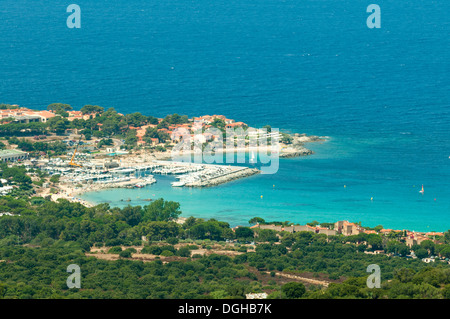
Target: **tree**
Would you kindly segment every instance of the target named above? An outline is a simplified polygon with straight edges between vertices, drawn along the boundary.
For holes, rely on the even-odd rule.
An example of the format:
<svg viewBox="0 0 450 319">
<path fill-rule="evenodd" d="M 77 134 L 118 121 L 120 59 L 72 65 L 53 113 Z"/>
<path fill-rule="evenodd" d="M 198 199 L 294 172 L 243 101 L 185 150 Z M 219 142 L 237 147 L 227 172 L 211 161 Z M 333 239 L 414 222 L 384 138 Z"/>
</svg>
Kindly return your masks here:
<svg viewBox="0 0 450 319">
<path fill-rule="evenodd" d="M 450 285 L 446 285 L 443 290 L 442 293 L 443 297 L 446 299 L 450 299 Z"/>
<path fill-rule="evenodd" d="M 54 118 L 50 118 L 47 122 L 49 129 L 55 132 L 55 133 L 59 135 L 63 134 L 68 127 L 69 127 L 70 123 L 68 120 L 62 117 L 52 117 Z"/>
<path fill-rule="evenodd" d="M 306 290 L 305 286 L 301 283 L 294 282 L 290 282 L 285 284 L 282 286 L 282 291 L 284 295 L 285 295 L 287 299 L 296 299 L 300 298 L 305 294 Z"/>
<path fill-rule="evenodd" d="M 258 217 L 254 217 L 247 222 L 252 225 L 257 224 L 264 224 L 265 222 L 266 221 L 262 218 Z"/>
<path fill-rule="evenodd" d="M 180 248 L 179 248 L 177 252 L 177 255 L 181 257 L 190 257 L 191 255 L 190 249 L 188 247 L 184 246 Z"/>
<path fill-rule="evenodd" d="M 142 233 L 146 235 L 150 240 L 161 240 L 166 239 L 172 237 L 178 237 L 180 229 L 179 225 L 173 222 L 155 221 L 153 222 L 149 222 L 142 226 Z"/>
<path fill-rule="evenodd" d="M 164 120 L 163 120 L 158 124 L 156 128 L 158 129 L 162 129 L 163 128 L 167 129 L 169 128 L 169 124 L 165 118 Z"/>
<path fill-rule="evenodd" d="M 138 140 L 137 136 L 136 135 L 136 131 L 134 130 L 129 130 L 125 139 L 125 144 L 131 146 L 136 144 Z"/>
<path fill-rule="evenodd" d="M 33 143 L 29 142 L 24 139 L 23 139 L 19 142 L 18 146 L 21 150 L 29 152 L 34 150 Z"/>
<path fill-rule="evenodd" d="M 382 248 L 382 240 L 380 236 L 375 234 L 370 234 L 368 240 L 368 244 L 372 246 L 372 250 L 378 250 Z"/>
<path fill-rule="evenodd" d="M 181 124 L 186 123 L 188 122 L 188 118 L 186 115 L 180 116 L 179 114 L 175 113 L 171 115 L 167 115 L 165 119 L 163 120 L 170 124 Z"/>
<path fill-rule="evenodd" d="M 376 225 L 378 226 L 374 227 L 374 230 L 377 232 L 379 232 L 383 229 L 385 228 L 381 225 Z"/>
<path fill-rule="evenodd" d="M 421 259 L 428 257 L 429 254 L 427 249 L 424 248 L 420 248 L 415 251 L 414 252 L 417 257 Z"/>
<path fill-rule="evenodd" d="M 131 226 L 135 226 L 139 224 L 141 222 L 142 218 L 142 208 L 139 206 L 134 206 L 128 205 L 121 210 L 122 220 L 124 220 L 127 224 Z"/>
<path fill-rule="evenodd" d="M 415 274 L 415 272 L 413 269 L 403 268 L 402 269 L 396 270 L 395 271 L 393 276 L 401 282 L 404 283 L 410 282 L 413 278 Z"/>
<path fill-rule="evenodd" d="M 277 234 L 275 230 L 267 229 L 260 229 L 258 232 L 257 241 L 260 242 L 277 242 L 278 240 Z"/>
<path fill-rule="evenodd" d="M 403 243 L 401 243 L 395 240 L 392 240 L 388 242 L 386 246 L 386 250 L 388 253 L 392 253 L 397 254 L 404 256 L 409 253 L 409 248 Z"/>
<path fill-rule="evenodd" d="M 229 224 L 224 222 L 220 222 L 211 218 L 210 220 L 203 222 L 198 223 L 189 229 L 189 234 L 192 238 L 205 239 L 218 240 L 222 240 L 225 236 L 229 237 L 229 233 L 224 230 L 229 229 Z"/>
<path fill-rule="evenodd" d="M 147 117 L 138 112 L 134 112 L 136 113 L 132 113 L 125 115 L 125 119 L 126 119 L 128 125 L 134 126 L 138 127 L 146 123 L 147 119 Z"/>
<path fill-rule="evenodd" d="M 439 254 L 444 257 L 446 258 L 450 258 L 450 246 L 448 246 L 444 247 L 444 248 L 440 250 Z"/>
<path fill-rule="evenodd" d="M 319 222 L 315 220 L 309 223 L 306 224 L 313 227 L 314 227 L 320 224 L 319 223 Z"/>
<path fill-rule="evenodd" d="M 3 286 L 5 285 L 0 285 L 0 299 L 3 299 L 6 293 L 6 287 Z"/>
<path fill-rule="evenodd" d="M 219 118 L 214 118 L 213 122 L 209 124 L 213 127 L 223 130 L 225 129 L 226 125 L 225 121 Z"/>
<path fill-rule="evenodd" d="M 124 250 L 119 253 L 119 257 L 124 258 L 131 258 L 132 254 L 133 253 L 129 250 L 127 249 L 125 250 Z"/>
<path fill-rule="evenodd" d="M 143 221 L 172 221 L 177 219 L 181 213 L 179 209 L 181 205 L 177 202 L 169 201 L 165 201 L 161 198 L 152 202 L 150 205 L 144 206 Z"/>
<path fill-rule="evenodd" d="M 254 234 L 252 229 L 251 229 L 248 227 L 238 227 L 235 231 L 236 238 L 244 240 L 248 240 L 253 239 Z"/>
<path fill-rule="evenodd" d="M 293 140 L 293 137 L 288 134 L 284 133 L 281 133 L 281 142 L 285 144 L 291 144 Z"/>
<path fill-rule="evenodd" d="M 146 122 L 147 120 L 148 124 L 157 125 L 159 121 L 158 122 L 158 118 L 152 116 L 148 116 Z"/>
<path fill-rule="evenodd" d="M 97 147 L 98 148 L 100 148 L 104 146 L 104 145 L 106 146 L 110 146 L 114 144 L 113 140 L 110 138 L 106 139 L 102 139 L 98 142 Z"/>
<path fill-rule="evenodd" d="M 50 182 L 54 184 L 55 184 L 59 183 L 60 179 L 60 175 L 58 174 L 54 174 L 56 175 L 52 175 L 50 179 Z"/>
<path fill-rule="evenodd" d="M 432 255 L 434 254 L 435 250 L 435 245 L 433 241 L 429 240 L 423 240 L 425 241 L 421 242 L 420 246 L 425 249 Z"/>
<path fill-rule="evenodd" d="M 104 108 L 96 105 L 86 105 L 82 107 L 80 111 L 84 114 L 101 113 L 104 111 Z"/>
<path fill-rule="evenodd" d="M 72 108 L 70 105 L 61 103 L 55 103 L 48 105 L 47 109 L 54 112 L 56 114 L 58 114 L 64 117 L 68 117 L 68 115 L 67 111 L 72 110 Z"/>
<path fill-rule="evenodd" d="M 170 237 L 168 238 L 167 238 L 166 242 L 171 245 L 179 244 L 177 243 L 179 242 L 178 238 L 174 237 Z"/>
</svg>

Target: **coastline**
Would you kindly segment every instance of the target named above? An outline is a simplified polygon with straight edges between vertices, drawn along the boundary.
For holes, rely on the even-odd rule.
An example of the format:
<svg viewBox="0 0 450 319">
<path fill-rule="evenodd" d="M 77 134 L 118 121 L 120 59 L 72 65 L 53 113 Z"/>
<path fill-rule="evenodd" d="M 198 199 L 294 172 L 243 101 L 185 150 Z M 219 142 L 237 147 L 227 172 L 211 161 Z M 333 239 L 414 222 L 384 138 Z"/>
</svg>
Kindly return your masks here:
<svg viewBox="0 0 450 319">
<path fill-rule="evenodd" d="M 116 188 L 126 187 L 139 181 L 138 179 L 133 180 L 122 183 L 100 184 L 89 184 L 84 187 L 77 187 L 73 184 L 67 181 L 58 185 L 59 191 L 57 194 L 52 194 L 52 200 L 56 200 L 62 198 L 75 202 L 82 202 L 91 207 L 95 204 L 77 197 L 85 193 L 94 192 Z M 277 149 L 280 158 L 291 158 L 301 156 L 307 156 L 315 153 L 303 146 L 306 143 L 325 141 L 327 137 L 311 136 L 304 134 L 295 133 L 291 135 L 293 139 L 292 145 L 280 144 Z M 120 156 L 121 166 L 133 166 L 158 161 L 167 161 L 168 165 L 176 155 L 169 151 L 161 152 L 150 151 L 143 149 L 136 152 Z M 261 173 L 258 169 L 243 167 L 242 170 L 229 173 L 226 177 L 222 176 L 209 181 L 186 184 L 187 187 L 211 187 L 226 183 L 230 181 L 255 175 Z M 239 153 L 262 152 L 269 155 L 273 150 L 273 146 L 267 146 L 246 147 L 227 149 L 225 148 L 223 153 Z M 194 156 L 197 154 L 193 149 L 186 151 L 181 151 L 179 157 Z M 202 164 L 205 165 L 216 165 L 220 166 L 220 164 Z"/>
<path fill-rule="evenodd" d="M 447 231 L 447 229 L 437 230 L 434 229 L 430 230 L 420 230 L 410 229 L 410 227 L 396 227 L 400 229 L 397 230 L 389 224 L 385 224 L 383 229 L 385 229 L 396 232 L 404 231 L 413 232 L 419 234 L 425 234 L 443 232 Z M 201 215 L 191 214 L 189 213 L 185 215 L 182 213 L 175 222 L 178 223 L 183 223 L 187 218 L 191 217 L 208 220 L 211 219 L 218 220 L 218 218 L 214 216 L 209 218 Z M 97 202 L 80 199 L 81 201 L 72 200 L 63 196 L 58 197 L 63 198 L 73 202 L 79 202 L 87 207 L 94 207 L 103 203 L 100 202 L 96 203 Z M 250 227 L 245 223 L 235 223 L 229 222 L 231 227 Z M 266 223 L 268 226 L 272 223 L 282 223 L 282 218 L 279 220 L 274 220 Z M 366 225 L 361 227 L 368 228 L 372 228 L 376 226 L 380 225 L 380 223 L 375 223 L 372 225 Z M 301 223 L 308 223 L 308 220 L 303 222 L 291 222 L 290 225 L 301 225 Z M 337 217 L 335 221 L 325 221 L 325 223 L 334 223 L 343 219 Z M 91 192 L 95 192 L 104 190 L 106 189 L 96 189 Z M 81 194 L 84 192 L 78 192 L 77 195 Z M 86 193 L 92 191 L 87 191 Z"/>
<path fill-rule="evenodd" d="M 225 147 L 220 151 L 224 154 L 233 153 L 263 152 L 270 155 L 273 151 L 278 153 L 280 158 L 291 158 L 311 155 L 315 153 L 313 151 L 305 147 L 305 143 L 324 142 L 330 137 L 303 134 L 295 133 L 290 135 L 294 141 L 290 144 L 279 143 L 278 147 L 276 148 L 270 145 L 249 147 L 251 146 L 239 147 L 234 147 L 230 149 Z M 169 159 L 173 158 L 172 152 L 154 152 L 155 156 L 159 159 Z M 180 150 L 177 154 L 177 156 L 193 155 L 200 154 L 192 150 Z M 171 153 L 170 155 L 166 153 Z"/>
</svg>

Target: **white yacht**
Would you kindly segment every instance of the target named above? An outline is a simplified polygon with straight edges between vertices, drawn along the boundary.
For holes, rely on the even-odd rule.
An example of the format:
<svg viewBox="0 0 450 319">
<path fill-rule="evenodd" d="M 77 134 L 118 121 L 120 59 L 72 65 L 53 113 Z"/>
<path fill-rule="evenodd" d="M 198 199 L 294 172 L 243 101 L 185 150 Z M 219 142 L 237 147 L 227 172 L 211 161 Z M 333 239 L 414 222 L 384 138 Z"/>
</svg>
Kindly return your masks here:
<svg viewBox="0 0 450 319">
<path fill-rule="evenodd" d="M 181 187 L 185 185 L 185 182 L 183 181 L 175 181 L 177 182 L 173 182 L 170 184 L 174 187 Z"/>
</svg>

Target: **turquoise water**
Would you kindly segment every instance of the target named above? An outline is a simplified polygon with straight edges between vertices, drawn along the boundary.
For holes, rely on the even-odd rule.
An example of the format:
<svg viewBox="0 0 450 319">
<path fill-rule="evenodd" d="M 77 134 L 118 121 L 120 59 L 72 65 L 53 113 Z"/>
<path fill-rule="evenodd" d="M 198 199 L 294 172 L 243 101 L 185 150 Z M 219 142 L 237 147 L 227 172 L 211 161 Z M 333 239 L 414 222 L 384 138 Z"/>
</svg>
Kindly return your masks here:
<svg viewBox="0 0 450 319">
<path fill-rule="evenodd" d="M 233 225 L 246 225 L 249 219 L 256 216 L 262 217 L 268 221 L 277 220 L 304 223 L 316 220 L 323 222 L 332 222 L 342 219 L 361 221 L 363 225 L 374 226 L 381 224 L 387 227 L 399 229 L 407 228 L 415 231 L 445 230 L 447 217 L 441 213 L 450 210 L 448 186 L 444 191 L 439 187 L 426 187 L 423 195 L 419 192 L 423 179 L 404 176 L 391 167 L 370 163 L 364 163 L 373 153 L 368 151 L 375 147 L 385 148 L 382 141 L 368 143 L 364 141 L 358 143 L 353 140 L 332 139 L 328 142 L 309 144 L 316 153 L 312 156 L 293 159 L 281 159 L 279 172 L 274 175 L 257 175 L 212 188 L 199 189 L 193 188 L 172 188 L 170 184 L 176 178 L 156 175 L 158 183 L 141 189 L 116 189 L 85 194 L 82 198 L 96 202 L 106 202 L 113 206 L 138 205 L 148 204 L 144 199 L 150 198 L 154 199 L 162 197 L 168 200 L 179 201 L 182 205 L 182 216 L 192 216 L 217 219 L 227 221 Z M 367 166 L 372 166 L 372 170 L 363 172 Z M 125 202 L 128 198 L 133 201 Z"/>
<path fill-rule="evenodd" d="M 96 104 L 125 113 L 136 111 L 161 117 L 174 112 L 195 116 L 206 114 L 223 114 L 254 126 L 270 125 L 293 132 L 331 136 L 330 142 L 312 146 L 317 154 L 306 158 L 282 160 L 278 174 L 255 176 L 210 189 L 172 189 L 167 180 L 141 190 L 118 190 L 85 195 L 87 199 L 121 205 L 120 199 L 154 196 L 181 202 L 183 214 L 217 218 L 241 225 L 254 216 L 295 222 L 350 220 L 373 226 L 380 224 L 390 228 L 407 228 L 417 230 L 446 230 L 450 228 L 450 128 L 450 40 L 449 1 L 410 1 L 378 0 L 382 13 L 382 28 L 369 30 L 366 25 L 368 2 L 320 0 L 263 0 L 259 1 L 227 0 L 208 1 L 80 0 L 76 2 L 82 8 L 82 29 L 74 30 L 66 28 L 67 4 L 54 0 L 44 1 L 2 0 L 0 8 L 0 103 L 14 103 L 33 108 L 44 108 L 52 102 L 68 103 L 78 109 L 86 104 Z M 425 195 L 418 192 L 424 183 Z M 133 199 L 132 203 L 147 204 Z"/>
</svg>

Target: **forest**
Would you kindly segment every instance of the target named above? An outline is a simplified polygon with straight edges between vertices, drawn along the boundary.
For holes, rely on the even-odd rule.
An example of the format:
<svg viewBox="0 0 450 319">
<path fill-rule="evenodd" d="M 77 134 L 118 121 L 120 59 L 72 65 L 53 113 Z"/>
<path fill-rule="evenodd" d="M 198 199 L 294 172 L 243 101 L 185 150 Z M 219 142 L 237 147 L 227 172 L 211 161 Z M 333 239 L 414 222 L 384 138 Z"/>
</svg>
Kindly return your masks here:
<svg viewBox="0 0 450 319">
<path fill-rule="evenodd" d="M 0 217 L 0 298 L 185 298 L 189 299 L 208 298 L 244 298 L 247 293 L 267 292 L 269 298 L 419 298 L 450 298 L 450 267 L 447 262 L 424 263 L 419 259 L 410 259 L 393 255 L 378 255 L 363 253 L 372 249 L 364 240 L 349 240 L 342 235 L 330 236 L 309 232 L 287 233 L 241 227 L 233 229 L 225 222 L 188 217 L 182 225 L 176 222 L 181 213 L 180 203 L 158 199 L 144 206 L 111 207 L 105 203 L 91 208 L 64 200 L 56 202 L 37 197 L 27 199 L 2 196 L 0 200 L 0 212 L 11 213 Z M 218 254 L 191 255 L 190 251 L 202 246 L 207 250 L 214 245 L 227 245 L 232 242 L 236 254 L 231 256 Z M 445 253 L 450 244 L 450 232 L 434 243 L 427 243 L 421 247 L 429 254 Z M 367 288 L 367 267 L 372 263 L 381 267 L 381 288 Z M 70 264 L 79 265 L 81 270 L 81 288 L 68 289 L 66 279 L 70 275 L 66 270 Z M 284 278 L 279 274 L 304 275 L 329 282 L 327 287 Z M 117 260 L 103 260 L 87 253 L 99 246 L 119 255 Z M 141 253 L 155 255 L 152 261 L 133 260 L 136 250 L 130 246 L 143 247 Z M 380 238 L 374 242 L 387 252 L 392 248 L 392 239 L 377 234 Z M 187 245 L 176 248 L 179 242 Z M 254 241 L 256 245 L 251 248 L 250 241 Z"/>
</svg>

